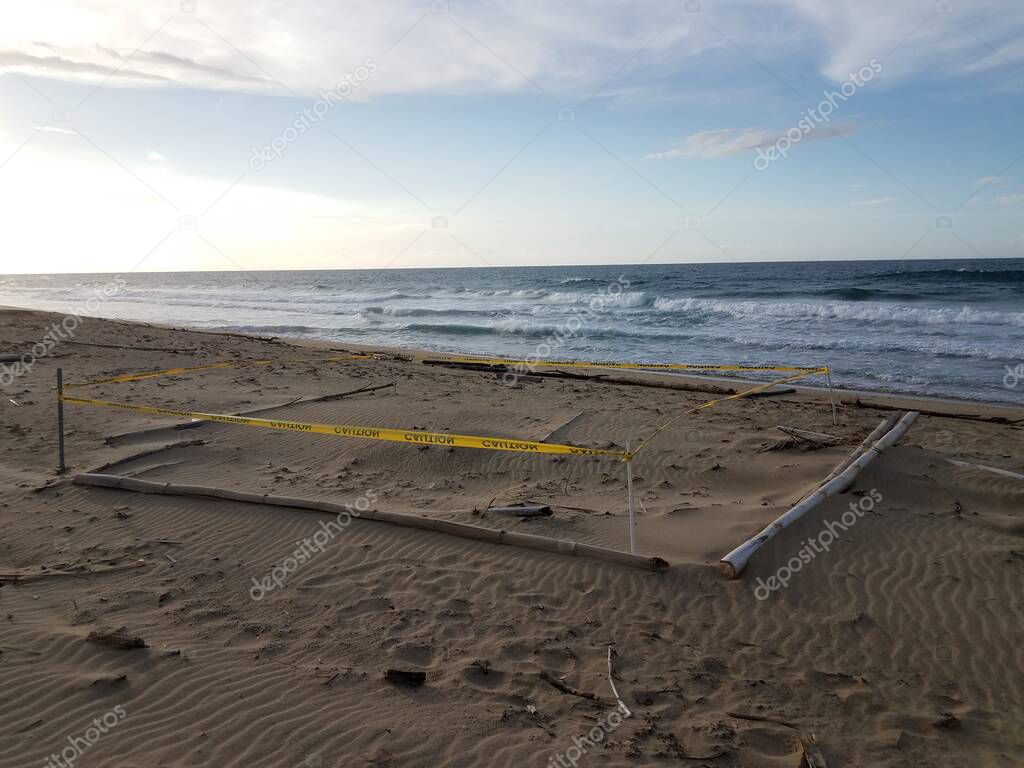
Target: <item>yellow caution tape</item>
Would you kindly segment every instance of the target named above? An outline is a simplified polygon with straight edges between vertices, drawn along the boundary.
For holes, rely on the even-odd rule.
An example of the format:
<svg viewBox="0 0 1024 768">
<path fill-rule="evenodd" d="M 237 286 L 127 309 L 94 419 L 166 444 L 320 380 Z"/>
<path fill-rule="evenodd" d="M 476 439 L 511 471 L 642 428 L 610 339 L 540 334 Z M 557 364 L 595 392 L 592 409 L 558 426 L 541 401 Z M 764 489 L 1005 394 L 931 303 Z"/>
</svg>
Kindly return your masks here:
<svg viewBox="0 0 1024 768">
<path fill-rule="evenodd" d="M 64 389 L 73 389 L 111 383 L 122 383 L 179 374 L 190 373 L 204 370 L 266 365 L 271 365 L 277 363 L 323 363 L 349 360 L 368 359 L 370 355 L 348 355 L 314 359 L 286 359 L 274 360 L 270 359 L 235 361 L 228 361 L 189 367 L 182 367 L 149 372 L 132 373 L 105 379 L 73 384 L 65 384 Z"/>
<path fill-rule="evenodd" d="M 90 399 L 62 396 L 61 400 L 66 403 L 113 408 L 150 414 L 179 417 L 238 425 L 355 438 L 396 442 L 412 445 L 434 445 L 516 452 L 588 456 L 611 456 L 628 461 L 631 455 L 622 451 L 603 450 L 509 438 L 487 437 L 386 428 L 331 424 L 294 422 L 187 411 Z"/>
<path fill-rule="evenodd" d="M 819 368 L 802 372 L 795 375 L 783 378 L 753 387 L 744 391 L 724 397 L 711 400 L 682 412 L 668 421 L 660 427 L 649 437 L 642 441 L 638 447 L 634 450 L 628 460 L 630 460 L 663 431 L 684 416 L 712 407 L 722 402 L 738 399 L 764 391 L 774 386 L 794 381 L 812 374 L 822 372 Z"/>
<path fill-rule="evenodd" d="M 682 412 L 661 426 L 632 452 L 597 449 L 509 438 L 488 437 L 398 429 L 274 420 L 179 410 L 58 395 L 61 402 L 112 408 L 156 415 L 171 416 L 246 426 L 394 442 L 415 445 L 435 445 L 515 452 L 589 456 L 612 456 L 629 462 L 659 434 L 682 417 L 727 401 L 741 398 L 817 373 L 829 374 L 829 367 L 721 365 L 564 361 L 529 361 L 504 358 L 464 357 L 448 356 L 444 361 L 508 365 L 513 364 L 576 367 L 672 370 L 763 371 L 796 372 L 791 376 L 765 383 L 735 394 L 711 400 Z M 349 360 L 370 359 L 372 355 L 348 355 L 315 359 L 298 359 L 231 361 L 123 375 L 101 380 L 65 385 L 65 390 L 110 383 L 121 383 L 204 370 L 284 363 L 322 363 Z"/>
<path fill-rule="evenodd" d="M 470 357 L 458 356 L 444 356 L 440 359 L 446 362 L 465 363 L 474 363 L 492 365 L 524 365 L 532 367 L 545 367 L 549 366 L 568 367 L 664 370 L 739 371 L 765 371 L 788 372 L 827 373 L 829 369 L 823 366 L 812 367 L 754 365 L 679 364 L 632 362 L 594 362 L 570 360 L 522 360 L 507 358 Z"/>
</svg>

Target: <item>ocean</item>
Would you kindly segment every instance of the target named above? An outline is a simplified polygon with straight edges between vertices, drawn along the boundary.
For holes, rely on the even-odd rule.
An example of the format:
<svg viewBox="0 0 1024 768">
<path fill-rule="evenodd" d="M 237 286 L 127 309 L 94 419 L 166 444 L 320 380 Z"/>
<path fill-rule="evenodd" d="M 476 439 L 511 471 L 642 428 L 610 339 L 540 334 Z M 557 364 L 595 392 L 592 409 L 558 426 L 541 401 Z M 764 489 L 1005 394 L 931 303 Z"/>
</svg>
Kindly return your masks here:
<svg viewBox="0 0 1024 768">
<path fill-rule="evenodd" d="M 107 297 L 101 291 L 114 275 L 20 275 L 0 277 L 0 304 L 256 334 L 530 358 L 706 363 L 829 365 L 841 387 L 1019 403 L 1024 399 L 1024 259 L 1007 260 L 886 261 L 485 268 L 123 274 L 120 288 Z"/>
</svg>

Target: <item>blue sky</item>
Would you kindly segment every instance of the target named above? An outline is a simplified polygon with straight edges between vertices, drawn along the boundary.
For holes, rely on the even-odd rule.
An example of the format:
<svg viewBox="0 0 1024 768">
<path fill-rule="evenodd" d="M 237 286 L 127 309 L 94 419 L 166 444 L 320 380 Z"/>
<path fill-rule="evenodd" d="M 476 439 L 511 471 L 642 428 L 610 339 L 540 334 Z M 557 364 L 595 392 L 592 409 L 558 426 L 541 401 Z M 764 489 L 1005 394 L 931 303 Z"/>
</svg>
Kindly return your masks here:
<svg viewBox="0 0 1024 768">
<path fill-rule="evenodd" d="M 1024 5 L 1006 1 L 739 0 L 596 2 L 394 2 L 155 2 L 43 0 L 6 11 L 0 37 L 0 198 L 4 213 L 0 272 L 332 268 L 885 258 L 1018 257 L 1024 250 Z M 827 117 L 806 112 L 842 89 Z M 784 149 L 758 168 L 758 156 Z M 279 151 L 252 159 L 271 144 Z"/>
</svg>

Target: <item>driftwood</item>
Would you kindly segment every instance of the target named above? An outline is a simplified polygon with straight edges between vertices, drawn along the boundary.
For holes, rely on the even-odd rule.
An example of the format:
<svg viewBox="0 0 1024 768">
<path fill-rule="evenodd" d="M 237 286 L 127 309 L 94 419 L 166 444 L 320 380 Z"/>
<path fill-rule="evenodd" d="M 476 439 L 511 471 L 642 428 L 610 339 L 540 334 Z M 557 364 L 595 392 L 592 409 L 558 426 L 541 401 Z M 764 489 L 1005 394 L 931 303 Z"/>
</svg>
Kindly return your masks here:
<svg viewBox="0 0 1024 768">
<path fill-rule="evenodd" d="M 550 516 L 553 514 L 551 507 L 546 505 L 515 505 L 511 506 L 488 507 L 487 511 L 502 515 L 521 517 L 527 517 Z"/>
<path fill-rule="evenodd" d="M 201 350 L 197 348 L 179 348 L 142 346 L 130 345 L 131 346 L 113 344 L 95 343 L 73 340 L 69 340 L 63 343 L 71 345 L 85 346 L 123 350 L 128 349 L 132 351 L 150 351 L 174 353 L 197 353 Z"/>
<path fill-rule="evenodd" d="M 729 711 L 725 713 L 731 717 L 744 720 L 758 722 L 766 722 L 784 726 L 792 729 L 799 730 L 799 726 L 793 723 L 779 719 L 765 716 Z"/>
<path fill-rule="evenodd" d="M 1000 416 L 982 416 L 982 415 L 918 409 L 916 412 L 922 415 L 939 418 L 945 418 L 1010 425 L 1024 424 L 1024 419 L 1012 419 Z M 903 407 L 876 402 L 866 401 L 857 398 L 850 402 L 842 404 L 858 408 L 865 408 L 883 411 L 904 411 Z"/>
<path fill-rule="evenodd" d="M 777 429 L 796 438 L 808 440 L 814 442 L 837 443 L 842 442 L 842 438 L 827 434 L 787 426 L 779 425 Z"/>
<path fill-rule="evenodd" d="M 22 355 L 10 354 L 0 355 L 0 363 L 7 363 L 16 362 L 22 359 Z"/>
<path fill-rule="evenodd" d="M 780 425 L 775 428 L 789 436 L 787 439 L 775 442 L 758 450 L 762 452 L 767 452 L 783 450 L 798 447 L 805 451 L 817 450 L 835 445 L 843 441 L 839 437 L 797 428 Z"/>
<path fill-rule="evenodd" d="M 549 371 L 531 370 L 528 375 L 543 378 L 561 379 L 629 386 L 633 386 L 726 395 L 735 394 L 737 390 L 726 387 L 689 381 L 669 381 L 647 380 L 602 374 L 589 375 L 563 371 Z M 514 371 L 505 365 L 446 361 L 425 359 L 422 364 L 463 370 L 501 374 Z M 542 361 L 536 365 L 543 367 Z"/>
<path fill-rule="evenodd" d="M 907 412 L 896 425 L 853 461 L 829 482 L 823 484 L 812 494 L 794 506 L 755 536 L 725 555 L 720 562 L 721 569 L 730 578 L 736 578 L 745 567 L 750 557 L 754 554 L 769 540 L 827 498 L 841 492 L 850 486 L 859 472 L 886 449 L 895 444 L 910 427 L 918 415 L 918 412 Z"/>
<path fill-rule="evenodd" d="M 115 466 L 140 459 L 145 458 L 176 448 L 201 446 L 206 444 L 206 440 L 196 439 L 195 440 L 172 442 L 156 448 L 136 453 L 107 463 L 91 471 L 94 473 L 102 473 Z"/>
<path fill-rule="evenodd" d="M 778 396 L 781 395 L 795 394 L 797 390 L 791 387 L 784 387 L 776 389 L 770 389 L 760 392 L 753 393 L 747 396 L 750 399 L 754 399 Z"/>
<path fill-rule="evenodd" d="M 621 698 L 614 683 L 614 675 L 612 667 L 612 647 L 609 643 L 607 650 L 607 658 L 608 678 L 610 686 L 616 701 L 621 709 L 628 718 L 632 714 Z"/>
<path fill-rule="evenodd" d="M 292 401 L 289 405 L 298 403 L 302 404 L 309 403 L 327 402 L 341 399 L 356 394 L 371 392 L 395 386 L 396 382 L 392 381 L 381 385 L 368 385 L 352 390 L 340 393 L 321 396 L 305 399 L 300 399 Z"/>
<path fill-rule="evenodd" d="M 658 557 L 646 557 L 567 540 L 556 539 L 530 534 L 488 528 L 450 521 L 394 512 L 370 510 L 354 513 L 343 505 L 321 500 L 265 495 L 205 486 L 175 484 L 145 481 L 121 476 L 98 474 L 79 474 L 72 481 L 78 485 L 112 488 L 136 492 L 189 497 L 204 497 L 337 514 L 350 514 L 357 518 L 446 534 L 478 541 L 514 546 L 552 553 L 585 557 L 648 570 L 660 571 L 668 568 L 670 564 Z"/>
<path fill-rule="evenodd" d="M 553 687 L 564 693 L 599 703 L 603 703 L 603 699 L 595 694 L 588 692 L 579 690 L 572 687 L 553 676 L 545 670 L 541 670 L 538 674 L 539 677 Z"/>
</svg>

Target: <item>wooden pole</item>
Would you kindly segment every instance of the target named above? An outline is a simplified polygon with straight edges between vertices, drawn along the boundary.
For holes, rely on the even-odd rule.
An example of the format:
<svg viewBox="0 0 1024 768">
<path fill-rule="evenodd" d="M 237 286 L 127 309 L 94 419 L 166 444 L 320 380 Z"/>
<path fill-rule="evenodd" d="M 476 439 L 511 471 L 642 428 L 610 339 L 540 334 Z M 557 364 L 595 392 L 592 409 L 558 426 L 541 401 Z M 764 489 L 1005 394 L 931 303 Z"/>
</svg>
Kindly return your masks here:
<svg viewBox="0 0 1024 768">
<path fill-rule="evenodd" d="M 629 551 L 632 555 L 636 553 L 636 525 L 633 483 L 632 462 L 632 458 L 628 458 L 626 462 L 627 489 L 628 499 Z M 625 446 L 626 452 L 630 453 L 630 441 L 626 441 Z"/>
<path fill-rule="evenodd" d="M 355 518 L 434 532 L 469 539 L 565 555 L 584 557 L 652 571 L 660 571 L 669 568 L 669 563 L 658 557 L 645 557 L 568 540 L 556 539 L 530 534 L 487 528 L 451 521 L 381 510 L 354 511 L 345 505 L 319 500 L 266 495 L 213 487 L 146 481 L 123 476 L 90 473 L 76 475 L 72 481 L 77 485 L 119 489 L 134 492 L 175 496 L 209 498 L 328 513 L 336 516 L 345 513 Z"/>
<path fill-rule="evenodd" d="M 64 414 L 63 391 L 63 373 L 62 368 L 57 367 L 57 410 L 58 432 L 58 443 L 59 459 L 58 472 L 62 474 L 66 472 L 65 455 L 64 430 Z"/>
</svg>

